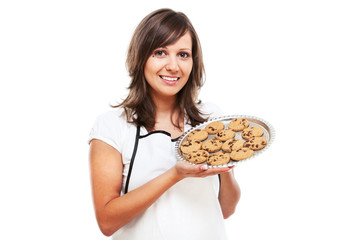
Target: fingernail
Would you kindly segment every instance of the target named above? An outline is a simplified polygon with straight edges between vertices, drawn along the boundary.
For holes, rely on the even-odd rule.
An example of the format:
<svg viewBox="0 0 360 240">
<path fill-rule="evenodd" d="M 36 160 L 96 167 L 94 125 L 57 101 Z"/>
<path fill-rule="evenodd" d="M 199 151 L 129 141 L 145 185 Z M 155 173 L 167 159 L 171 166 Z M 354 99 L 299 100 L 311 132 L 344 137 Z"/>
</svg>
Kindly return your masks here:
<svg viewBox="0 0 360 240">
<path fill-rule="evenodd" d="M 207 165 L 203 165 L 199 168 L 202 170 L 204 170 L 208 169 L 208 166 Z"/>
</svg>

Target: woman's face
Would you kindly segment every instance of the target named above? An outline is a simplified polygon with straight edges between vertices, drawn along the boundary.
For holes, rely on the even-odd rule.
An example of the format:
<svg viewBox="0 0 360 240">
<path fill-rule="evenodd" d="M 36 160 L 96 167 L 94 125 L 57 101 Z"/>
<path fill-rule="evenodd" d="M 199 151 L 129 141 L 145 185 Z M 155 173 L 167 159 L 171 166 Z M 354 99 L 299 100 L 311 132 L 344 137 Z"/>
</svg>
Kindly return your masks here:
<svg viewBox="0 0 360 240">
<path fill-rule="evenodd" d="M 145 64 L 144 73 L 146 80 L 151 87 L 150 91 L 151 97 L 166 97 L 175 96 L 184 86 L 187 82 L 193 66 L 192 51 L 192 42 L 190 34 L 188 32 L 173 44 L 155 49 L 153 53 L 149 58 Z"/>
</svg>

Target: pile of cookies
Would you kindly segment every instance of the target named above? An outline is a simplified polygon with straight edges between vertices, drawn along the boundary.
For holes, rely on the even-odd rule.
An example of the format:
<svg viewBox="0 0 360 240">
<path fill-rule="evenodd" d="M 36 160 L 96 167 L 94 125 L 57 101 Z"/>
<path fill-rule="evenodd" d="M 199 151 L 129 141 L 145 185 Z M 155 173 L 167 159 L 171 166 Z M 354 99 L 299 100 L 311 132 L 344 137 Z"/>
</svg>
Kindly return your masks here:
<svg viewBox="0 0 360 240">
<path fill-rule="evenodd" d="M 245 118 L 235 118 L 228 124 L 228 128 L 225 130 L 225 124 L 221 121 L 210 122 L 204 129 L 197 129 L 189 133 L 186 141 L 183 141 L 179 148 L 186 160 L 192 163 L 197 164 L 206 162 L 209 165 L 213 166 L 226 164 L 230 162 L 230 160 L 239 161 L 246 159 L 254 155 L 254 151 L 262 149 L 267 145 L 267 140 L 263 136 L 264 132 L 262 128 L 258 126 L 249 127 L 249 121 Z M 236 138 L 236 132 L 241 132 L 241 138 Z M 213 138 L 209 139 L 209 135 L 214 135 Z"/>
</svg>

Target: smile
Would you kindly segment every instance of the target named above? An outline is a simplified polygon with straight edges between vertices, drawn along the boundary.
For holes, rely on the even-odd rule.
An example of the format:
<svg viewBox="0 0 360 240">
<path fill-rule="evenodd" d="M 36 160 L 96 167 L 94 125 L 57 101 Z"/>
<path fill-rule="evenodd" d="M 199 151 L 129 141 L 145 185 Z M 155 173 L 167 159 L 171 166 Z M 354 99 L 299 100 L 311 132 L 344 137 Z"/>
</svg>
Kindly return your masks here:
<svg viewBox="0 0 360 240">
<path fill-rule="evenodd" d="M 180 77 L 175 77 L 161 76 L 160 74 L 160 78 L 164 79 L 162 80 L 171 81 L 176 81 L 180 79 Z"/>
</svg>

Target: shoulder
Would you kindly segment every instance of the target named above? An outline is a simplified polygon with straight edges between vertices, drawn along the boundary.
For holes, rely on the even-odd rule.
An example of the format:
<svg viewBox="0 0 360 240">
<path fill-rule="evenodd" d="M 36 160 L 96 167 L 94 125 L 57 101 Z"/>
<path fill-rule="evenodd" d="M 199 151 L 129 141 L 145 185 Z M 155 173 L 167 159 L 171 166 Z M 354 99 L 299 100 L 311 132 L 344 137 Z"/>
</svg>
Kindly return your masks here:
<svg viewBox="0 0 360 240">
<path fill-rule="evenodd" d="M 89 138 L 89 142 L 93 139 L 98 139 L 103 141 L 109 144 L 121 152 L 126 138 L 134 128 L 136 129 L 133 125 L 127 122 L 126 116 L 124 111 L 122 108 L 118 108 L 112 110 L 101 113 L 96 119 L 91 130 Z"/>
<path fill-rule="evenodd" d="M 219 117 L 223 115 L 223 112 L 219 106 L 214 103 L 210 102 L 202 102 L 198 104 L 198 107 L 202 114 L 202 115 L 207 116 L 211 118 L 214 118 Z"/>
</svg>

